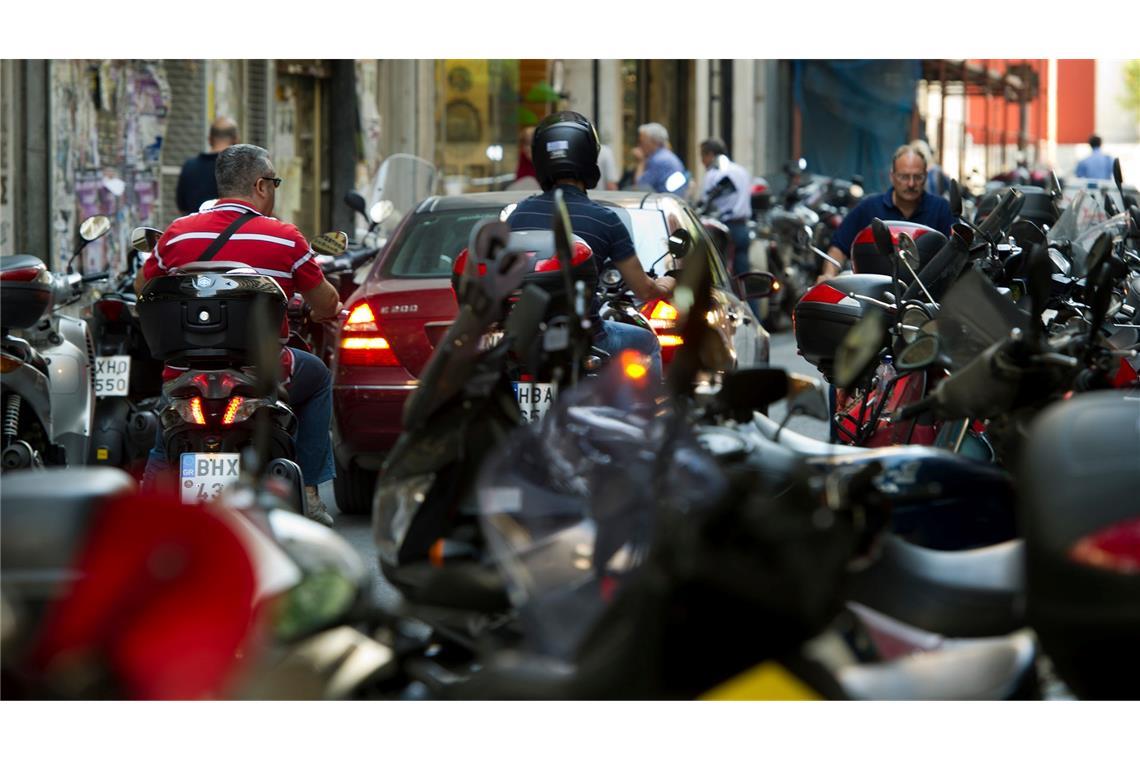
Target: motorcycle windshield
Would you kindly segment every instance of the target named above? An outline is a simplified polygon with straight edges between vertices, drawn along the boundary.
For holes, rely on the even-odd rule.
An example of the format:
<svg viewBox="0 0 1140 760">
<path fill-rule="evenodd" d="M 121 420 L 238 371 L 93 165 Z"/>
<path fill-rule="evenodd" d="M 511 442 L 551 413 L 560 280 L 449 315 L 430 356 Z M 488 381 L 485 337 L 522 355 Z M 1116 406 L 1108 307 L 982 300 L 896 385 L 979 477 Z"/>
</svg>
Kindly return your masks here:
<svg viewBox="0 0 1140 760">
<path fill-rule="evenodd" d="M 1009 298 L 999 293 L 985 277 L 976 271 L 970 270 L 953 285 L 942 301 L 936 321 L 942 351 L 950 360 L 951 369 L 959 369 L 967 364 L 993 344 L 1008 337 L 1014 328 L 1026 329 L 1028 318 Z"/>
<path fill-rule="evenodd" d="M 1047 243 L 1060 246 L 1077 241 L 1087 231 L 1105 221 L 1106 215 L 1103 209 L 1094 197 L 1080 190 L 1072 198 L 1068 205 L 1055 224 L 1046 234 Z M 1074 264 L 1074 275 L 1080 276 L 1084 274 L 1084 261 L 1087 257 L 1087 247 L 1079 253 L 1075 244 L 1069 258 Z"/>
<path fill-rule="evenodd" d="M 1084 276 L 1088 274 L 1088 257 L 1095 241 L 1104 233 L 1108 233 L 1114 242 L 1125 236 L 1128 230 L 1129 218 L 1125 212 L 1115 216 L 1091 223 L 1079 230 L 1071 245 L 1073 266 L 1073 275 Z"/>
<path fill-rule="evenodd" d="M 373 180 L 369 200 L 369 207 L 378 202 L 386 200 L 391 201 L 394 208 L 393 213 L 382 223 L 382 228 L 391 233 L 405 215 L 413 210 L 420 202 L 434 193 L 438 172 L 431 162 L 410 154 L 394 154 L 385 159 L 379 168 Z"/>
<path fill-rule="evenodd" d="M 604 373 L 562 393 L 540 422 L 517 429 L 482 468 L 477 489 L 481 523 L 491 557 L 503 575 L 531 650 L 546 655 L 569 660 L 621 584 L 637 572 L 648 555 L 652 535 L 664 501 L 693 504 L 726 488 L 716 467 L 693 446 L 670 436 L 672 411 L 657 405 L 648 390 L 626 381 L 616 360 Z M 659 457 L 671 460 L 667 468 L 660 467 Z M 662 493 L 678 497 L 663 500 Z"/>
</svg>

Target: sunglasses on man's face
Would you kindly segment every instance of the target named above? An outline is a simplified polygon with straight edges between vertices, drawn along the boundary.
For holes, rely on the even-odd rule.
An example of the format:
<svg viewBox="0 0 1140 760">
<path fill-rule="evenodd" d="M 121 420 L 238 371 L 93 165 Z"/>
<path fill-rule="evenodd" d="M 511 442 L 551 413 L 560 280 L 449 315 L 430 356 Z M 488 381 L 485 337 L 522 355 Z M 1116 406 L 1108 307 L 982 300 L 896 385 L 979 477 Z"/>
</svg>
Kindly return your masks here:
<svg viewBox="0 0 1140 760">
<path fill-rule="evenodd" d="M 272 183 L 275 188 L 279 187 L 284 178 L 278 177 L 261 177 L 260 179 L 268 181 Z"/>
</svg>

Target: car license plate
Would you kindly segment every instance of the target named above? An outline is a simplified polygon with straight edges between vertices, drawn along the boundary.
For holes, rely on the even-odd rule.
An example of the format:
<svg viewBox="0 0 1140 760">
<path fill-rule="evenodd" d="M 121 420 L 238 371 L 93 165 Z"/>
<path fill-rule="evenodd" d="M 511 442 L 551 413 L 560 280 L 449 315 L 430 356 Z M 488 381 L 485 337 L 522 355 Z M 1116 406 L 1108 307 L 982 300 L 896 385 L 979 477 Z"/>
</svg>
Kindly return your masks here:
<svg viewBox="0 0 1140 760">
<path fill-rule="evenodd" d="M 240 476 L 240 455 L 236 453 L 182 453 L 180 461 L 180 490 L 182 503 L 189 504 L 214 501 L 221 495 L 225 487 L 237 481 Z"/>
<path fill-rule="evenodd" d="M 551 405 L 555 396 L 554 385 L 549 383 L 514 382 L 513 386 L 517 401 L 524 418 L 530 421 L 540 420 Z"/>
<path fill-rule="evenodd" d="M 95 392 L 97 397 L 114 396 L 128 396 L 129 388 L 131 357 L 127 355 L 115 355 L 96 357 Z"/>
</svg>

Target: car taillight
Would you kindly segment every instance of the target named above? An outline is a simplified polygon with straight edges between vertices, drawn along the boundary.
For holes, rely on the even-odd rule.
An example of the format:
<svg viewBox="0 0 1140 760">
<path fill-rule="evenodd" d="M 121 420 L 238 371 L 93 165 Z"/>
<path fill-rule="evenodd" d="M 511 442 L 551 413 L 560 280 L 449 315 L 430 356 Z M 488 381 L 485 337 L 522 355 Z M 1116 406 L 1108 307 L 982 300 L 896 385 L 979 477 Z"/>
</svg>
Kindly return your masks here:
<svg viewBox="0 0 1140 760">
<path fill-rule="evenodd" d="M 453 265 L 453 274 L 460 277 L 464 272 L 469 254 L 467 248 L 463 248 L 457 257 Z M 486 264 L 481 262 L 477 266 L 477 275 L 482 276 L 486 274 Z"/>
<path fill-rule="evenodd" d="M 346 337 L 341 340 L 340 355 L 340 362 L 345 365 L 368 366 L 400 366 L 399 362 L 386 339 L 382 337 Z"/>
<path fill-rule="evenodd" d="M 1096 568 L 1124 574 L 1140 574 L 1140 518 L 1134 518 L 1110 526 L 1085 537 L 1076 542 L 1068 553 L 1069 558 L 1077 563 Z"/>
<path fill-rule="evenodd" d="M 592 250 L 585 242 L 574 242 L 571 260 L 571 264 L 572 268 L 576 268 L 589 259 L 592 255 Z M 540 261 L 536 263 L 534 272 L 542 272 L 559 271 L 561 267 L 560 258 L 556 255 L 550 258 Z"/>
<path fill-rule="evenodd" d="M 344 365 L 365 366 L 401 366 L 386 338 L 381 333 L 373 312 L 367 302 L 361 302 L 352 309 L 342 328 L 342 337 L 340 343 L 340 363 Z"/>
<path fill-rule="evenodd" d="M 668 347 L 676 347 L 681 345 L 684 343 L 682 336 L 673 334 L 659 334 L 658 336 L 659 343 L 663 348 Z"/>
<path fill-rule="evenodd" d="M 646 302 L 641 311 L 648 316 L 650 324 L 656 332 L 675 329 L 677 325 L 678 311 L 670 304 L 662 300 Z"/>
</svg>

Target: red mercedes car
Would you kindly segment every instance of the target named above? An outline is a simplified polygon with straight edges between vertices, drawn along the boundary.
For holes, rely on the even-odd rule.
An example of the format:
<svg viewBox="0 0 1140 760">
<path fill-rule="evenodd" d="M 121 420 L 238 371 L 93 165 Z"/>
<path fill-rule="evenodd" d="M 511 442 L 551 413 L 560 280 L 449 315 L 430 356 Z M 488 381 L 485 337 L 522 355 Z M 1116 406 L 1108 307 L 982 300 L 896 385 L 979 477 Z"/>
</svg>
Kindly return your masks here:
<svg viewBox="0 0 1140 760">
<path fill-rule="evenodd" d="M 369 513 L 377 471 L 400 433 L 403 407 L 435 345 L 448 328 L 458 310 L 450 279 L 455 258 L 467 245 L 472 227 L 481 218 L 504 215 L 505 210 L 533 193 L 514 191 L 428 198 L 402 220 L 364 282 L 346 303 L 347 316 L 341 325 L 337 351 L 332 362 L 334 411 L 333 437 L 336 466 L 335 490 L 338 507 L 349 514 Z M 739 366 L 767 365 L 769 344 L 768 335 L 739 296 L 739 286 L 730 279 L 709 236 L 691 209 L 674 195 L 633 192 L 592 192 L 589 197 L 614 209 L 630 229 L 639 259 L 648 270 L 667 251 L 669 234 L 681 228 L 688 229 L 694 244 L 688 256 L 704 253 L 712 266 L 715 290 L 712 322 Z M 680 339 L 673 328 L 676 314 L 666 302 L 652 302 L 642 307 L 662 341 L 663 360 L 667 363 Z"/>
</svg>

